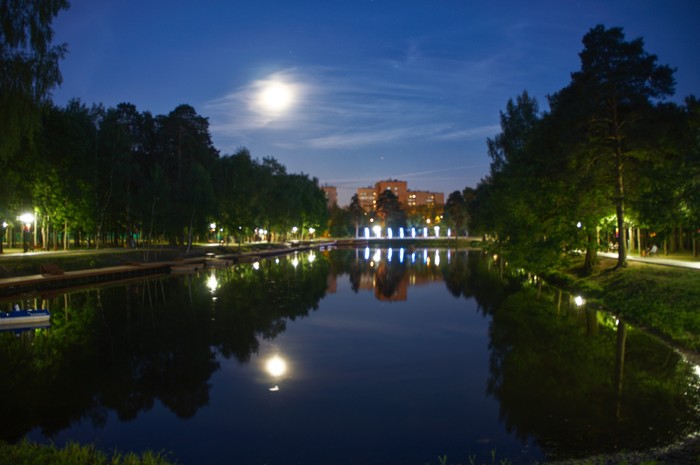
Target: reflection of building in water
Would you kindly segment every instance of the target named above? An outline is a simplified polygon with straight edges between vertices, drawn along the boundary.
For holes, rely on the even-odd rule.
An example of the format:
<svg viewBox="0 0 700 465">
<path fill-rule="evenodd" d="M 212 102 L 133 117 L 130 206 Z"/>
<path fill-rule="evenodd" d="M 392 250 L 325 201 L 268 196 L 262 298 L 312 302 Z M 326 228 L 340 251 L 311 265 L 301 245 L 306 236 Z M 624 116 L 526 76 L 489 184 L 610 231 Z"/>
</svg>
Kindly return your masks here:
<svg viewBox="0 0 700 465">
<path fill-rule="evenodd" d="M 441 275 L 428 275 L 422 274 L 414 270 L 408 269 L 392 285 L 388 286 L 380 278 L 376 272 L 368 271 L 363 272 L 360 276 L 358 290 L 372 291 L 377 299 L 381 301 L 408 301 L 408 287 L 425 285 L 442 280 Z M 337 293 L 337 287 L 338 275 L 331 273 L 327 279 L 327 293 Z M 348 275 L 340 275 L 341 280 Z"/>
<path fill-rule="evenodd" d="M 333 273 L 329 273 L 327 277 L 326 293 L 335 294 L 337 291 L 337 277 Z"/>
</svg>

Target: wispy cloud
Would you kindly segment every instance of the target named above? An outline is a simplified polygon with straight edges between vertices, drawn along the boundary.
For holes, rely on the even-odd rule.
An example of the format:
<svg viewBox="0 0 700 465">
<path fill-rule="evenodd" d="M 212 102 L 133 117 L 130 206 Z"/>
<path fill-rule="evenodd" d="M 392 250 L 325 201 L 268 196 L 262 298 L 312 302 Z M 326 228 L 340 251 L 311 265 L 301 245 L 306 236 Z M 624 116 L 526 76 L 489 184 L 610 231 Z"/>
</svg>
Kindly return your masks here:
<svg viewBox="0 0 700 465">
<path fill-rule="evenodd" d="M 487 84 L 477 79 L 474 74 L 484 75 L 484 68 L 492 65 L 488 61 L 471 63 L 455 62 L 435 64 L 415 51 L 411 51 L 412 58 L 398 70 L 386 63 L 377 63 L 373 69 L 352 72 L 328 67 L 313 67 L 288 69 L 239 86 L 221 98 L 207 103 L 205 108 L 211 119 L 211 129 L 215 136 L 243 140 L 265 138 L 269 145 L 289 149 L 304 148 L 330 150 L 409 143 L 413 140 L 457 141 L 489 136 L 496 132 L 495 126 L 469 127 L 466 123 L 469 112 L 478 111 L 474 103 Z M 293 87 L 296 100 L 288 113 L 271 114 L 260 109 L 256 99 L 263 88 L 272 81 L 284 82 Z M 431 79 L 425 79 L 425 73 L 435 74 Z M 443 70 L 432 70 L 437 65 Z"/>
</svg>

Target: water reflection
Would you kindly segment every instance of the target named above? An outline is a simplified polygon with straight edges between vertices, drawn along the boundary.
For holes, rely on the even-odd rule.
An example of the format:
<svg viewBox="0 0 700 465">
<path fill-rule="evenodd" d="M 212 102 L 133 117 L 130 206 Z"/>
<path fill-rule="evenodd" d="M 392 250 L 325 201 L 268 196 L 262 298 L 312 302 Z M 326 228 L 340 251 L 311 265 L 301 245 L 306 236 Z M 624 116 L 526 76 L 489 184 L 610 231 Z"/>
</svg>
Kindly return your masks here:
<svg viewBox="0 0 700 465">
<path fill-rule="evenodd" d="M 50 297 L 53 327 L 24 335 L 0 334 L 0 392 L 13 394 L 0 398 L 0 440 L 17 441 L 29 433 L 50 439 L 84 421 L 102 429 L 113 415 L 121 422 L 134 421 L 161 404 L 180 419 L 194 419 L 210 404 L 215 375 L 228 360 L 256 371 L 256 391 L 285 391 L 285 396 L 268 396 L 279 401 L 292 392 L 299 396 L 298 366 L 306 367 L 308 361 L 269 345 L 338 294 L 347 300 L 325 310 L 326 320 L 343 311 L 356 312 L 370 300 L 407 311 L 414 295 L 421 295 L 416 313 L 429 320 L 447 300 L 426 300 L 422 290 L 440 286 L 451 302 L 464 302 L 463 311 L 474 311 L 465 302 L 475 302 L 479 318 L 488 322 L 483 358 L 487 360 L 485 377 L 475 380 L 498 405 L 498 418 L 505 430 L 525 444 L 536 443 L 546 459 L 564 459 L 589 454 L 666 444 L 698 429 L 700 413 L 698 367 L 644 333 L 519 271 L 510 275 L 501 259 L 462 250 L 426 249 L 365 249 L 299 254 L 171 278 L 139 281 Z M 384 368 L 388 375 L 403 380 L 402 386 L 450 384 L 450 380 L 425 378 L 431 365 L 418 365 L 431 352 L 427 345 L 414 360 Z M 360 334 L 355 348 L 347 354 L 348 369 L 342 384 L 376 382 L 377 373 L 365 374 L 359 354 L 368 336 Z M 472 336 L 470 330 L 445 323 L 444 332 L 463 331 L 465 340 Z M 444 439 L 436 437 L 433 454 L 443 453 Z M 314 356 L 322 358 L 332 341 L 315 349 Z M 245 384 L 239 380 L 233 396 L 244 396 Z M 351 399 L 355 410 L 372 395 Z M 411 421 L 432 425 L 435 420 L 428 415 Z M 418 324 L 410 329 L 418 335 L 422 328 Z M 402 424 L 401 416 L 386 421 Z M 432 390 L 417 396 L 434 397 Z M 404 322 L 389 321 L 390 328 Z M 459 425 L 470 420 L 459 417 Z"/>
</svg>

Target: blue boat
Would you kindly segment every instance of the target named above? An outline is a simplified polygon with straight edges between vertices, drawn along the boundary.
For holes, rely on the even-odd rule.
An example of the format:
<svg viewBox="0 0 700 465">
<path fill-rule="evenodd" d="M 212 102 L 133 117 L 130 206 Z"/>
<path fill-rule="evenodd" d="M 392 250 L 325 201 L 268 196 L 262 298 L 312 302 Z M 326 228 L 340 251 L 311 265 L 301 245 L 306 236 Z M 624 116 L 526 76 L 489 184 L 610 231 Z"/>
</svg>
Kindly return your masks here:
<svg viewBox="0 0 700 465">
<path fill-rule="evenodd" d="M 10 312 L 0 312 L 0 329 L 15 328 L 29 326 L 36 326 L 49 323 L 50 318 L 50 312 L 45 309 L 28 309 L 24 310 L 20 309 L 16 309 Z"/>
</svg>

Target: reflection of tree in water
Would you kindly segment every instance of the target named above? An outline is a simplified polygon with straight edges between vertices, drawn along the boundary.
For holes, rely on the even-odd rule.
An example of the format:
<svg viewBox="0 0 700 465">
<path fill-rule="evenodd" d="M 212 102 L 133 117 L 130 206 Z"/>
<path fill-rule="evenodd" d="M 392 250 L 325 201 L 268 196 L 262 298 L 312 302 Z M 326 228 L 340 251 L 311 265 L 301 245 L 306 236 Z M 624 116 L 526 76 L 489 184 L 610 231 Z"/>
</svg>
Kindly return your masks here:
<svg viewBox="0 0 700 465">
<path fill-rule="evenodd" d="M 386 261 L 382 261 L 377 265 L 377 269 L 375 275 L 375 288 L 379 295 L 389 299 L 395 296 L 398 290 L 401 281 L 409 278 L 406 274 L 406 268 L 405 264 L 399 263 L 389 263 Z"/>
<path fill-rule="evenodd" d="M 442 266 L 443 274 L 447 288 L 456 297 L 463 296 L 467 298 L 474 298 L 483 314 L 489 314 L 499 307 L 507 295 L 520 288 L 520 283 L 516 280 L 502 278 L 499 273 L 494 272 L 494 268 L 498 268 L 498 262 L 494 263 L 486 254 L 476 250 L 471 250 L 464 253 L 456 253 L 454 259 L 448 264 Z"/>
<path fill-rule="evenodd" d="M 219 282 L 215 300 L 204 284 L 209 275 L 184 276 L 179 279 L 150 280 L 127 285 L 76 293 L 52 300 L 52 327 L 46 331 L 27 333 L 17 338 L 11 333 L 0 333 L 0 392 L 13 394 L 0 398 L 1 440 L 18 441 L 30 430 L 38 427 L 49 437 L 83 418 L 98 426 L 104 425 L 109 411 L 113 410 L 123 420 L 133 419 L 141 412 L 151 409 L 157 399 L 180 418 L 190 418 L 209 401 L 209 379 L 218 368 L 216 354 L 246 362 L 257 349 L 259 338 L 272 339 L 285 329 L 285 320 L 307 315 L 310 309 L 315 309 L 325 292 L 328 263 L 321 256 L 313 264 L 303 261 L 295 268 L 285 259 L 279 263 L 263 262 L 260 270 L 244 265 L 216 271 Z"/>
<path fill-rule="evenodd" d="M 678 354 L 647 335 L 627 328 L 624 378 L 616 369 L 619 330 L 612 319 L 600 314 L 594 316 L 599 326 L 598 331 L 591 331 L 591 312 L 571 307 L 557 314 L 557 306 L 547 299 L 536 300 L 536 292 L 529 287 L 508 296 L 494 312 L 490 331 L 491 343 L 491 375 L 487 390 L 500 401 L 501 417 L 507 428 L 524 441 L 534 437 L 551 460 L 666 444 L 697 428 L 700 424 L 697 407 L 700 397 L 697 385 L 692 386 L 693 373 L 690 365 L 684 362 Z M 615 379 L 624 379 L 619 397 Z"/>
</svg>

